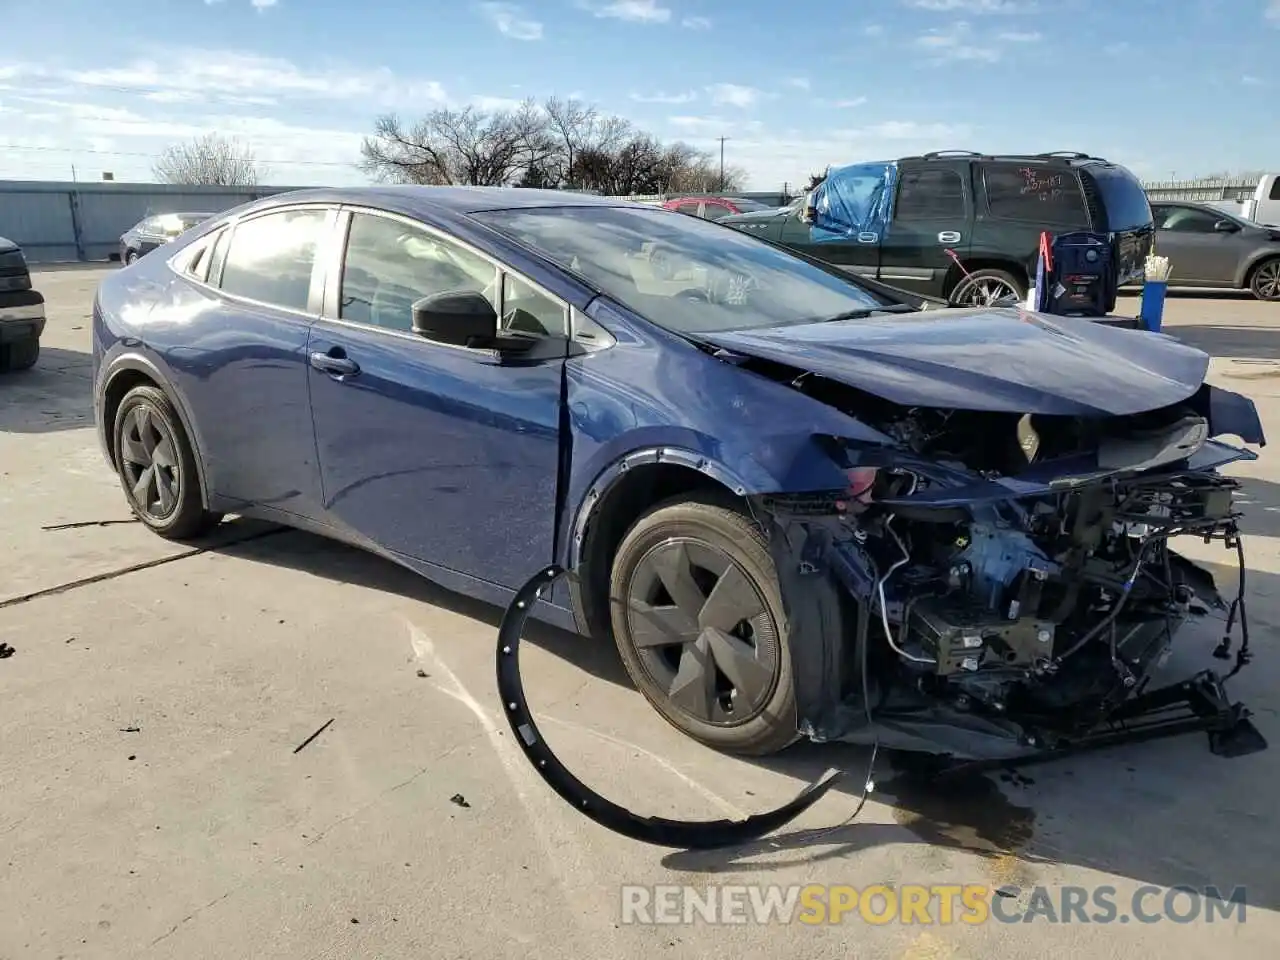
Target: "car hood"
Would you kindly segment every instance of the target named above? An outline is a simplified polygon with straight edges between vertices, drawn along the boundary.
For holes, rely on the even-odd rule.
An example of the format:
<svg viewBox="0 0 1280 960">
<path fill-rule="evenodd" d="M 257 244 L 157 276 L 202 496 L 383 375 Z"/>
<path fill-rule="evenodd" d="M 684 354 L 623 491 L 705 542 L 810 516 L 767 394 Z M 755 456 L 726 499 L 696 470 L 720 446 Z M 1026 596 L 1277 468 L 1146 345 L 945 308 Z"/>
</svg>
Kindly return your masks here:
<svg viewBox="0 0 1280 960">
<path fill-rule="evenodd" d="M 1045 315 L 1014 308 L 974 308 L 815 323 L 754 330 L 699 334 L 699 339 L 733 354 L 785 364 L 906 406 L 1077 416 L 1128 415 L 1173 404 L 1191 397 L 1203 383 L 1210 357 L 1166 335 L 1119 328 L 1082 319 Z"/>
</svg>

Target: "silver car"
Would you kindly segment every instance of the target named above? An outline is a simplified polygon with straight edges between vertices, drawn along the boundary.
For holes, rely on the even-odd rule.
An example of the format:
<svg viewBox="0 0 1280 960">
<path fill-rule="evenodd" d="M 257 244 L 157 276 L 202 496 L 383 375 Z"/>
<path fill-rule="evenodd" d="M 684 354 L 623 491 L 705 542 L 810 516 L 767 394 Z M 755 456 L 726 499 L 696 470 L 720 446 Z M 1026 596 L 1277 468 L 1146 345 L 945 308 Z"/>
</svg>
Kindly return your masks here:
<svg viewBox="0 0 1280 960">
<path fill-rule="evenodd" d="M 1260 300 L 1280 301 L 1280 227 L 1258 224 L 1205 204 L 1186 202 L 1157 201 L 1150 203 L 1157 231 L 1154 254 L 1170 258 L 1170 285 L 1250 290 Z"/>
</svg>

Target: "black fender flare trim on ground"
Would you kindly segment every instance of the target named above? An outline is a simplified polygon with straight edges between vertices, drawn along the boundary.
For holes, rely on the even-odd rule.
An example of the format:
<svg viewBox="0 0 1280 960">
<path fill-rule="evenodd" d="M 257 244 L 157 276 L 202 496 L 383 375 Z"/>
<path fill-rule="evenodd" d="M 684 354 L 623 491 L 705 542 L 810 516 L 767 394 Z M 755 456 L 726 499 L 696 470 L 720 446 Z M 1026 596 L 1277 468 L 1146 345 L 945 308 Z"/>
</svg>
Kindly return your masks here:
<svg viewBox="0 0 1280 960">
<path fill-rule="evenodd" d="M 544 592 L 567 572 L 563 567 L 551 565 L 540 571 L 518 590 L 505 612 L 499 628 L 496 655 L 497 684 L 505 715 L 518 744 L 539 775 L 566 802 L 594 822 L 628 838 L 663 847 L 691 850 L 724 848 L 752 842 L 790 822 L 822 798 L 840 778 L 840 771 L 830 770 L 783 806 L 739 820 L 688 821 L 642 816 L 608 800 L 582 783 L 559 761 L 539 731 L 525 697 L 519 666 L 519 646 L 529 614 Z"/>
</svg>

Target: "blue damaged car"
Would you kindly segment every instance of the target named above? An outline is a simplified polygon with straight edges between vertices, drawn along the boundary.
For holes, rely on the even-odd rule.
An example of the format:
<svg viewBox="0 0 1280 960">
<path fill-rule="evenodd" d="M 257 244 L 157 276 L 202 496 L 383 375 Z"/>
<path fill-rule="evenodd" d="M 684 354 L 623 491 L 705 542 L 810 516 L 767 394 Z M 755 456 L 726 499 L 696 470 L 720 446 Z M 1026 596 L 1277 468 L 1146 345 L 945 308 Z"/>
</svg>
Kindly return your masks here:
<svg viewBox="0 0 1280 960">
<path fill-rule="evenodd" d="M 726 752 L 767 755 L 802 737 L 864 741 L 955 756 L 1000 757 L 1040 744 L 1079 742 L 1121 717 L 1148 711 L 1146 684 L 1183 620 L 1224 603 L 1209 574 L 1170 549 L 1178 534 L 1239 545 L 1233 482 L 1218 467 L 1257 455 L 1223 437 L 1265 443 L 1252 401 L 1206 384 L 1207 356 L 1168 337 L 1004 308 L 946 310 L 719 224 L 618 200 L 530 190 L 375 186 L 285 193 L 220 214 L 102 282 L 93 307 L 94 409 L 104 452 L 136 517 L 164 538 L 196 538 L 228 514 L 261 517 L 358 545 L 463 593 L 501 604 L 548 563 L 570 571 L 536 612 L 554 625 L 615 642 L 632 680 L 661 715 L 697 741 Z M 1190 712 L 1247 724 L 1210 671 Z"/>
</svg>

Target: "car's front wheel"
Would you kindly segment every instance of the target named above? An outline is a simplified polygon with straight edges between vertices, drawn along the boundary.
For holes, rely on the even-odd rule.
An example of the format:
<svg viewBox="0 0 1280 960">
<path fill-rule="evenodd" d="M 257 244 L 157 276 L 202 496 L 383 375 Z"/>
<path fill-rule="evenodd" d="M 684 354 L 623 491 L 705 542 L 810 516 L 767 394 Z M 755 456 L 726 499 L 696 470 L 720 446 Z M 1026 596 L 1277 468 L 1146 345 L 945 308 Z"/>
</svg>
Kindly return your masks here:
<svg viewBox="0 0 1280 960">
<path fill-rule="evenodd" d="M 656 710 L 674 726 L 704 745 L 728 753 L 759 756 L 778 752 L 798 738 L 798 721 L 786 621 L 777 573 L 764 536 L 754 522 L 728 505 L 701 500 L 664 502 L 643 515 L 626 535 L 614 557 L 611 581 L 611 619 L 615 640 L 630 678 Z"/>
<path fill-rule="evenodd" d="M 124 260 L 125 265 L 130 265 L 134 263 L 138 260 L 139 256 L 138 251 L 130 249 L 125 253 Z"/>
<path fill-rule="evenodd" d="M 1280 258 L 1273 258 L 1259 263 L 1252 272 L 1250 283 L 1250 290 L 1256 298 L 1266 301 L 1280 301 Z"/>
<path fill-rule="evenodd" d="M 118 474 L 128 503 L 135 516 L 155 532 L 168 539 L 181 540 L 197 536 L 216 524 L 221 518 L 204 510 L 194 452 L 171 401 L 161 389 L 149 385 L 140 385 L 129 391 L 121 401 L 113 424 L 113 442 Z"/>
</svg>

